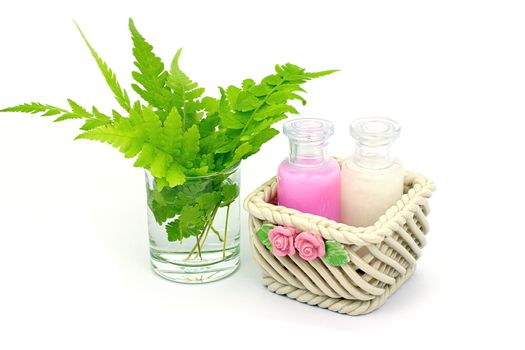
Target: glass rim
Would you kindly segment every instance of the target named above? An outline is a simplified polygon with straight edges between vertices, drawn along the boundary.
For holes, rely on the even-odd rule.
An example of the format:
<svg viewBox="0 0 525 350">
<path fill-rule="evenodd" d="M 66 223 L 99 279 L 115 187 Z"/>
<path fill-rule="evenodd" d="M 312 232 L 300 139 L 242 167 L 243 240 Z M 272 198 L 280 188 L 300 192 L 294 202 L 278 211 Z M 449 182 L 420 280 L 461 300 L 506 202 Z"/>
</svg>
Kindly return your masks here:
<svg viewBox="0 0 525 350">
<path fill-rule="evenodd" d="M 223 171 L 207 175 L 189 176 L 185 176 L 186 181 L 190 180 L 199 179 L 199 180 L 206 179 L 214 178 L 223 175 L 231 175 L 240 169 L 241 162 L 238 162 L 231 167 Z M 144 169 L 147 174 L 153 178 L 156 178 L 146 169 Z"/>
</svg>

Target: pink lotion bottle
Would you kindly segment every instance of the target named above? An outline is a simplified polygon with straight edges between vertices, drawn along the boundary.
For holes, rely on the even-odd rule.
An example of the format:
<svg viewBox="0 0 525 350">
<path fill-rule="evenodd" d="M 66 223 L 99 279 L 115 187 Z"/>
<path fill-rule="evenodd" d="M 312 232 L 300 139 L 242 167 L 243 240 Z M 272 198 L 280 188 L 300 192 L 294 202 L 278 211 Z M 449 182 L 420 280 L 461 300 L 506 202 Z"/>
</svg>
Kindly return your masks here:
<svg viewBox="0 0 525 350">
<path fill-rule="evenodd" d="M 332 123 L 326 120 L 310 118 L 301 118 L 286 122 L 283 127 L 284 134 L 289 138 L 290 146 L 289 157 L 280 164 L 278 171 L 277 182 L 278 186 L 277 191 L 279 205 L 298 210 L 302 212 L 322 216 L 335 221 L 339 221 L 340 213 L 340 168 L 338 163 L 328 155 L 328 138 L 334 133 L 334 127 Z"/>
</svg>

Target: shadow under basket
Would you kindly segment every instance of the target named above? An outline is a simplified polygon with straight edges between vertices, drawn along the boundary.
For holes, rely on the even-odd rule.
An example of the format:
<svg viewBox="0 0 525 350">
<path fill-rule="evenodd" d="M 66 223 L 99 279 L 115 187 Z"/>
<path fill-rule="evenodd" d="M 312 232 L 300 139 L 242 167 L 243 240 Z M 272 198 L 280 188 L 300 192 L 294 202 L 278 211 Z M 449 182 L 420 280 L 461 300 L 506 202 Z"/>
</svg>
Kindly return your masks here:
<svg viewBox="0 0 525 350">
<path fill-rule="evenodd" d="M 315 215 L 308 214 L 281 206 L 274 205 L 277 193 L 276 179 L 274 178 L 259 187 L 246 198 L 245 207 L 249 214 L 250 242 L 255 260 L 263 271 L 263 281 L 269 290 L 298 301 L 345 314 L 354 315 L 366 314 L 380 307 L 399 288 L 412 276 L 426 240 L 425 236 L 428 231 L 428 223 L 426 219 L 429 209 L 427 200 L 435 189 L 432 181 L 420 174 L 406 172 L 404 180 L 404 195 L 371 227 L 353 227 Z M 350 259 L 349 263 L 336 267 L 328 264 L 324 257 L 307 262 L 297 255 L 281 257 L 273 255 L 256 236 L 256 232 L 266 223 L 283 226 L 291 226 L 300 231 L 307 231 L 321 234 L 325 240 L 333 240 L 342 244 L 348 253 Z"/>
</svg>

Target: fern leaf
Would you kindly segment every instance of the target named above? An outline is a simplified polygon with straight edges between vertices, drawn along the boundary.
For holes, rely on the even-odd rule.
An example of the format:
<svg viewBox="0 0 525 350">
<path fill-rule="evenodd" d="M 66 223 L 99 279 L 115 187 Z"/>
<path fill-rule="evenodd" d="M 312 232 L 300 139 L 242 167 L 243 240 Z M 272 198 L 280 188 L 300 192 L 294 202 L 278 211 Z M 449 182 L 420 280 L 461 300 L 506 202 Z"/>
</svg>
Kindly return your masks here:
<svg viewBox="0 0 525 350">
<path fill-rule="evenodd" d="M 244 90 L 248 90 L 252 87 L 256 85 L 255 81 L 252 79 L 248 78 L 248 79 L 243 80 L 242 85 L 242 89 Z"/>
<path fill-rule="evenodd" d="M 283 113 L 284 114 L 280 114 L 273 116 L 267 117 L 259 121 L 252 123 L 245 129 L 243 133 L 240 137 L 240 141 L 245 141 L 249 140 L 257 134 L 262 131 L 270 127 L 274 124 L 278 122 L 287 118 L 287 115 Z"/>
<path fill-rule="evenodd" d="M 206 118 L 202 120 L 199 124 L 199 131 L 201 138 L 208 137 L 206 136 L 214 135 L 217 130 L 218 124 L 219 126 L 220 119 L 218 114 L 214 114 L 212 115 L 208 114 Z"/>
<path fill-rule="evenodd" d="M 279 131 L 273 128 L 266 128 L 251 138 L 252 150 L 250 153 L 251 154 L 258 152 L 260 148 L 263 144 L 267 142 L 280 133 L 279 132 Z"/>
<path fill-rule="evenodd" d="M 218 112 L 219 108 L 219 101 L 218 99 L 207 96 L 206 96 L 202 98 L 201 102 L 201 106 L 206 112 L 208 117 L 209 116 L 214 115 Z"/>
<path fill-rule="evenodd" d="M 266 77 L 258 84 L 248 79 L 243 81 L 242 88 L 230 87 L 226 90 L 221 89 L 221 99 L 219 107 L 220 123 L 225 140 L 215 149 L 216 159 L 226 166 L 230 166 L 243 159 L 257 152 L 263 144 L 275 136 L 277 131 L 271 127 L 275 122 L 287 118 L 287 113 L 298 114 L 297 110 L 288 103 L 292 100 L 298 100 L 305 104 L 304 98 L 297 93 L 305 92 L 300 85 L 311 79 L 332 73 L 335 71 L 327 71 L 315 73 L 308 73 L 302 68 L 292 64 L 275 65 L 275 74 Z M 205 138 L 203 142 L 207 150 L 209 141 Z"/>
<path fill-rule="evenodd" d="M 204 92 L 204 88 L 199 88 L 197 83 L 192 81 L 179 67 L 179 59 L 182 49 L 179 49 L 172 60 L 170 74 L 167 80 L 167 84 L 173 91 L 173 96 L 174 104 L 178 109 L 183 121 L 183 126 L 184 130 L 188 129 L 199 121 L 199 116 L 197 113 L 202 107 L 198 100 Z"/>
<path fill-rule="evenodd" d="M 150 143 L 145 143 L 143 146 L 141 151 L 134 164 L 135 167 L 139 167 L 147 169 L 154 177 L 159 178 L 165 178 L 169 169 L 173 162 L 173 158 L 169 154 L 158 148 L 154 145 Z"/>
<path fill-rule="evenodd" d="M 242 143 L 235 151 L 233 159 L 229 165 L 230 166 L 232 166 L 237 163 L 241 160 L 245 158 L 249 154 L 251 154 L 254 149 L 254 147 L 249 143 Z"/>
<path fill-rule="evenodd" d="M 80 127 L 81 130 L 86 131 L 92 130 L 99 127 L 108 125 L 112 123 L 112 118 L 100 112 L 97 108 L 93 106 L 92 109 L 91 118 L 87 119 L 85 123 Z"/>
<path fill-rule="evenodd" d="M 182 144 L 183 133 L 182 126 L 182 119 L 178 111 L 174 106 L 164 122 L 164 125 L 162 129 L 162 132 L 159 138 L 159 142 L 162 148 L 168 151 L 172 156 L 176 157 L 180 156 L 181 152 Z"/>
<path fill-rule="evenodd" d="M 124 118 L 120 113 L 114 110 L 112 110 L 112 117 L 115 122 L 118 122 Z"/>
<path fill-rule="evenodd" d="M 109 123 L 112 121 L 111 117 L 100 112 L 97 108 L 93 106 L 92 109 L 92 114 L 96 119 Z"/>
<path fill-rule="evenodd" d="M 231 85 L 224 92 L 220 87 L 221 92 L 225 97 L 225 101 L 227 101 L 230 108 L 231 109 L 236 109 L 237 101 L 237 99 L 239 95 L 242 90 L 239 88 L 235 86 Z"/>
<path fill-rule="evenodd" d="M 65 110 L 65 109 L 45 104 L 35 102 L 27 103 L 12 107 L 10 107 L 0 110 L 0 112 L 18 112 L 34 114 L 40 114 L 44 117 L 51 116 L 56 116 L 53 122 L 58 122 L 66 120 L 75 119 L 88 119 L 93 117 L 93 115 L 71 99 L 67 99 L 72 109 L 72 111 Z"/>
<path fill-rule="evenodd" d="M 67 100 L 71 108 L 73 113 L 79 116 L 86 118 L 89 118 L 93 115 L 90 113 L 84 108 L 74 101 L 70 99 L 69 99 Z"/>
<path fill-rule="evenodd" d="M 151 107 L 147 107 L 142 110 L 143 126 L 142 126 L 145 132 L 148 141 L 153 143 L 157 142 L 161 134 L 161 130 L 162 124 L 160 120 L 158 115 L 155 113 Z"/>
<path fill-rule="evenodd" d="M 142 88 L 136 84 L 132 84 L 132 88 L 146 101 L 156 108 L 169 112 L 172 103 L 171 98 L 171 93 L 170 89 L 166 87 L 166 81 L 169 74 L 165 69 L 164 65 L 161 59 L 154 54 L 152 45 L 147 42 L 137 29 L 131 17 L 129 20 L 129 28 L 134 46 L 133 53 L 135 60 L 134 64 L 138 68 L 139 72 L 133 71 L 132 75 L 136 82 L 142 86 Z"/>
<path fill-rule="evenodd" d="M 325 76 L 339 71 L 341 70 L 327 70 L 325 71 L 315 72 L 305 73 L 305 77 L 306 76 L 311 79 Z"/>
<path fill-rule="evenodd" d="M 191 168 L 194 167 L 194 161 L 197 157 L 199 152 L 199 141 L 200 137 L 199 132 L 197 125 L 193 125 L 193 126 L 184 132 L 182 139 L 182 153 L 180 159 L 180 163 L 187 168 Z"/>
<path fill-rule="evenodd" d="M 151 165 L 156 155 L 155 148 L 152 144 L 146 143 L 145 143 L 140 151 L 140 153 L 137 158 L 134 164 L 135 167 L 149 168 Z"/>
<path fill-rule="evenodd" d="M 222 125 L 230 129 L 243 129 L 245 126 L 245 124 L 239 116 L 235 113 L 231 112 L 226 112 L 228 113 L 224 113 L 221 115 L 222 119 Z"/>
<path fill-rule="evenodd" d="M 255 110 L 259 107 L 261 102 L 259 98 L 247 91 L 242 91 L 239 95 L 237 99 L 235 109 L 242 112 L 248 112 L 254 110 Z"/>
<path fill-rule="evenodd" d="M 260 108 L 254 115 L 254 120 L 259 121 L 263 120 L 269 117 L 277 116 L 285 113 L 298 114 L 300 113 L 292 106 L 287 104 L 279 104 L 275 105 L 268 105 Z"/>
<path fill-rule="evenodd" d="M 82 31 L 79 25 L 75 21 L 75 24 L 84 41 L 88 47 L 107 83 L 114 95 L 116 100 L 124 110 L 129 111 L 131 106 L 128 94 L 120 85 L 115 74 L 113 72 L 109 67 L 100 57 L 91 45 Z"/>
<path fill-rule="evenodd" d="M 141 126 L 144 122 L 142 114 L 142 107 L 139 101 L 136 101 L 133 106 L 129 113 L 129 120 L 132 125 L 138 128 L 142 127 Z"/>
<path fill-rule="evenodd" d="M 157 149 L 156 154 L 149 168 L 148 169 L 152 175 L 158 178 L 165 178 L 167 171 L 173 160 L 171 156 L 167 153 L 163 151 Z"/>
<path fill-rule="evenodd" d="M 78 119 L 84 119 L 87 117 L 73 113 L 71 113 L 67 112 L 69 113 L 64 113 L 64 114 L 58 117 L 53 121 L 56 122 L 60 122 L 65 120 Z"/>
<path fill-rule="evenodd" d="M 74 101 L 70 99 L 67 100 L 72 110 L 73 111 L 64 113 L 60 116 L 55 119 L 54 122 L 58 122 L 66 120 L 75 119 L 88 119 L 94 116 L 90 113 L 83 107 Z"/>
<path fill-rule="evenodd" d="M 249 90 L 253 95 L 258 97 L 265 96 L 271 92 L 273 88 L 269 84 L 263 83 L 261 83 L 250 88 Z"/>
<path fill-rule="evenodd" d="M 166 179 L 170 187 L 174 187 L 180 185 L 184 183 L 186 178 L 183 171 L 182 167 L 175 163 L 172 163 L 168 169 L 166 173 Z"/>
<path fill-rule="evenodd" d="M 51 116 L 59 114 L 68 113 L 68 111 L 64 109 L 50 105 L 36 102 L 29 102 L 31 103 L 26 103 L 11 107 L 0 110 L 0 112 L 18 112 L 34 114 L 43 113 L 43 116 Z"/>
<path fill-rule="evenodd" d="M 128 119 L 123 119 L 120 123 L 113 125 L 108 125 L 84 132 L 77 136 L 76 139 L 84 139 L 98 141 L 107 143 L 120 150 L 124 154 L 126 158 L 131 158 L 137 155 L 143 148 L 145 141 L 145 137 L 143 131 L 132 126 Z"/>
<path fill-rule="evenodd" d="M 102 126 L 105 126 L 109 123 L 96 119 L 87 119 L 84 124 L 80 127 L 81 130 L 86 131 L 92 130 Z"/>
<path fill-rule="evenodd" d="M 301 101 L 304 106 L 306 104 L 306 100 L 302 97 L 299 95 L 292 92 L 286 91 L 277 91 L 273 93 L 266 99 L 266 103 L 270 105 L 277 105 L 285 103 L 290 100 L 297 100 Z"/>
</svg>

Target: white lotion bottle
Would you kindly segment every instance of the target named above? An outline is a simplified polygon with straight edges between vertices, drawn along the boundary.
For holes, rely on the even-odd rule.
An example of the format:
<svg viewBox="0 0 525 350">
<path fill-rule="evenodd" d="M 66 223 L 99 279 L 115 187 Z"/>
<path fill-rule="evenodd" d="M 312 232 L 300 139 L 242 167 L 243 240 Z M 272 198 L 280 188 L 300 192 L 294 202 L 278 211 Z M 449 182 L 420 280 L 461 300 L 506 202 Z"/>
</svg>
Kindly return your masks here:
<svg viewBox="0 0 525 350">
<path fill-rule="evenodd" d="M 390 154 L 391 145 L 399 135 L 400 127 L 398 123 L 388 118 L 373 117 L 356 119 L 351 123 L 350 133 L 357 143 L 354 154 L 345 160 L 342 165 L 341 180 L 341 222 L 356 227 L 364 227 L 373 225 L 384 213 L 400 199 L 403 193 L 404 173 L 402 166 L 399 160 Z"/>
</svg>

